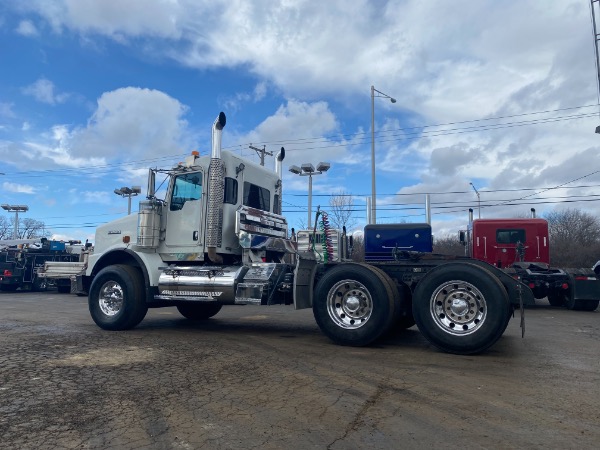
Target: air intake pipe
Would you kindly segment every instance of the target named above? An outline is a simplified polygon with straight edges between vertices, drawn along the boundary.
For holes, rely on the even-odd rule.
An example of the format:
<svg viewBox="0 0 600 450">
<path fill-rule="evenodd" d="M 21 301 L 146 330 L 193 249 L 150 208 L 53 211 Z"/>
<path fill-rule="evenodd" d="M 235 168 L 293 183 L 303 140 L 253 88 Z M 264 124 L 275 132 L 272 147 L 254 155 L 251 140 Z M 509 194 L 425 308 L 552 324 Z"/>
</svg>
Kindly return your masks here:
<svg viewBox="0 0 600 450">
<path fill-rule="evenodd" d="M 208 199 L 207 225 L 206 240 L 207 252 L 209 260 L 217 265 L 223 263 L 223 258 L 217 254 L 217 247 L 221 246 L 222 236 L 223 204 L 224 192 L 224 170 L 221 158 L 221 143 L 222 131 L 226 123 L 226 117 L 224 113 L 220 112 L 212 127 L 212 147 L 211 158 L 209 166 L 208 185 L 209 190 Z"/>
</svg>

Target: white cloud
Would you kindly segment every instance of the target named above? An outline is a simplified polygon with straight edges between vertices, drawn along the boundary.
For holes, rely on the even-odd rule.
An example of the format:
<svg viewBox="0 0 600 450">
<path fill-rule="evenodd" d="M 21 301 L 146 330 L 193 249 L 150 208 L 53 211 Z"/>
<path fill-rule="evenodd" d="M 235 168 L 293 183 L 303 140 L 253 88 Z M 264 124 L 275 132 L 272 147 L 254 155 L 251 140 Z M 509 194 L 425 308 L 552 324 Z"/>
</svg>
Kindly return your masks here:
<svg viewBox="0 0 600 450">
<path fill-rule="evenodd" d="M 102 204 L 107 205 L 112 203 L 112 198 L 109 192 L 105 191 L 83 191 L 81 192 L 75 192 L 75 198 L 79 199 L 82 202 L 87 203 L 98 204 Z"/>
<path fill-rule="evenodd" d="M 16 116 L 15 115 L 12 109 L 13 105 L 12 103 L 0 102 L 0 117 L 7 118 L 13 118 Z"/>
<path fill-rule="evenodd" d="M 32 22 L 28 20 L 24 20 L 20 22 L 16 30 L 17 33 L 24 36 L 29 37 L 37 36 L 39 33 L 33 22 Z"/>
<path fill-rule="evenodd" d="M 226 2 L 81 0 L 38 1 L 31 7 L 57 30 L 69 29 L 90 40 L 106 35 L 154 58 L 169 58 L 193 68 L 237 68 L 259 80 L 253 92 L 242 92 L 223 102 L 232 108 L 265 98 L 268 90 L 290 100 L 251 132 L 243 135 L 228 134 L 224 139 L 241 143 L 280 142 L 288 149 L 285 165 L 326 160 L 356 174 L 369 163 L 369 139 L 333 137 L 342 129 L 334 108 L 367 109 L 370 85 L 399 99 L 397 104 L 377 103 L 376 130 L 396 135 L 377 142 L 378 192 L 401 190 L 408 183 L 415 189 L 469 191 L 469 181 L 474 179 L 483 194 L 487 189 L 534 187 L 573 180 L 593 171 L 597 118 L 561 120 L 560 116 L 589 113 L 591 109 L 549 113 L 542 118 L 558 121 L 520 127 L 517 123 L 539 117 L 517 115 L 596 103 L 596 80 L 587 1 L 565 2 L 470 0 L 443 1 L 395 0 L 376 2 L 356 0 L 349 9 L 347 1 L 309 2 L 231 0 Z M 128 88 L 104 94 L 86 127 L 70 130 L 63 146 L 79 157 L 129 155 L 160 155 L 159 149 L 181 149 L 186 131 L 185 108 L 176 100 L 155 91 Z M 455 130 L 480 123 L 456 124 L 463 120 L 512 115 L 516 118 L 490 122 L 507 126 L 497 130 Z M 398 128 L 451 122 L 455 125 L 434 128 L 439 132 L 427 135 Z M 43 99 L 58 102 L 52 86 L 40 85 L 38 95 Z M 336 99 L 335 107 L 321 99 Z M 293 187 L 305 180 L 289 180 Z M 299 140 L 312 136 L 312 142 Z"/>
<path fill-rule="evenodd" d="M 315 164 L 322 160 L 341 158 L 345 153 L 345 146 L 328 137 L 337 133 L 339 126 L 335 116 L 329 108 L 326 102 L 308 103 L 290 99 L 285 105 L 281 105 L 275 113 L 264 120 L 252 131 L 244 135 L 239 135 L 231 138 L 238 142 L 251 142 L 257 145 L 262 142 L 269 142 L 271 147 L 279 148 L 283 146 L 286 150 L 285 166 L 311 161 Z M 252 156 L 253 151 L 245 151 L 244 156 Z M 306 136 L 312 136 L 309 142 L 305 140 Z"/>
<path fill-rule="evenodd" d="M 32 84 L 22 89 L 24 94 L 32 96 L 38 101 L 52 105 L 59 103 L 64 103 L 69 98 L 70 94 L 66 93 L 56 93 L 54 83 L 45 78 L 40 78 Z"/>
<path fill-rule="evenodd" d="M 7 182 L 2 182 L 3 191 L 15 193 L 28 194 L 35 194 L 35 189 L 33 186 L 15 183 Z"/>
<path fill-rule="evenodd" d="M 138 36 L 147 35 L 165 38 L 178 38 L 181 32 L 179 28 L 179 20 L 187 13 L 180 8 L 179 2 L 168 0 L 159 0 L 151 2 L 144 0 L 129 0 L 125 2 L 117 0 L 65 0 L 57 2 L 49 2 L 40 0 L 32 3 L 32 8 L 48 20 L 55 31 L 60 32 L 64 27 L 84 33 L 95 33 L 110 36 L 118 40 L 125 36 Z M 194 4 L 190 3 L 187 8 L 193 8 Z"/>
<path fill-rule="evenodd" d="M 122 157 L 127 160 L 146 159 L 182 153 L 191 147 L 187 130 L 187 123 L 183 118 L 188 108 L 175 99 L 160 91 L 131 87 L 127 87 L 104 93 L 98 100 L 96 109 L 86 127 L 73 130 L 69 136 L 71 154 L 75 156 L 88 157 L 100 155 L 106 158 Z"/>
<path fill-rule="evenodd" d="M 0 141 L 0 154 L 6 161 L 23 170 L 29 170 L 34 162 L 37 170 L 52 169 L 57 167 L 74 168 L 102 167 L 110 162 L 145 161 L 149 160 L 153 162 L 142 162 L 143 166 L 160 164 L 162 158 L 174 157 L 183 153 L 192 148 L 193 138 L 183 117 L 187 111 L 187 107 L 160 91 L 130 87 L 104 93 L 98 100 L 97 107 L 85 126 L 54 125 L 47 132 L 30 136 L 28 140 L 21 143 L 8 141 Z M 120 165 L 117 170 L 139 179 L 139 174 L 136 168 Z M 30 123 L 26 122 L 22 126 L 22 131 L 27 131 Z"/>
</svg>

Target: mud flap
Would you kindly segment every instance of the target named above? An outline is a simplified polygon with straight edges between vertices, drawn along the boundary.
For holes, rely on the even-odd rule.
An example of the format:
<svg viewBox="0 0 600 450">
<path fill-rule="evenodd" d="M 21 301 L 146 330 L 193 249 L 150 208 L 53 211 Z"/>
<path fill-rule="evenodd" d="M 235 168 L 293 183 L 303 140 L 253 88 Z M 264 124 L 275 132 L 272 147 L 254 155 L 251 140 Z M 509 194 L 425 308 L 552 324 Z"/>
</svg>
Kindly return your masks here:
<svg viewBox="0 0 600 450">
<path fill-rule="evenodd" d="M 519 283 L 517 285 L 519 301 L 520 309 L 520 325 L 522 334 L 522 338 L 524 338 L 525 334 L 525 311 L 523 298 L 522 291 L 522 285 L 523 284 Z"/>
<path fill-rule="evenodd" d="M 298 252 L 296 267 L 294 271 L 293 294 L 294 304 L 295 310 L 309 308 L 312 308 L 313 299 L 314 281 L 317 264 L 316 258 L 312 252 Z"/>
</svg>

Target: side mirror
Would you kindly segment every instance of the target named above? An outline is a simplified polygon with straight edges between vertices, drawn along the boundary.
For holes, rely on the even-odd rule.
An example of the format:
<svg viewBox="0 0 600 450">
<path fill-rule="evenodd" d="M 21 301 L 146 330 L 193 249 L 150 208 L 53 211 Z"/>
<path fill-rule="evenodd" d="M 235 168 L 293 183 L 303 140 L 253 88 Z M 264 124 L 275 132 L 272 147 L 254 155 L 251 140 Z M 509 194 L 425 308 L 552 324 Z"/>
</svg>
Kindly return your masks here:
<svg viewBox="0 0 600 450">
<path fill-rule="evenodd" d="M 459 231 L 459 240 L 461 244 L 466 245 L 466 235 L 465 231 L 461 231 L 463 230 Z"/>
</svg>

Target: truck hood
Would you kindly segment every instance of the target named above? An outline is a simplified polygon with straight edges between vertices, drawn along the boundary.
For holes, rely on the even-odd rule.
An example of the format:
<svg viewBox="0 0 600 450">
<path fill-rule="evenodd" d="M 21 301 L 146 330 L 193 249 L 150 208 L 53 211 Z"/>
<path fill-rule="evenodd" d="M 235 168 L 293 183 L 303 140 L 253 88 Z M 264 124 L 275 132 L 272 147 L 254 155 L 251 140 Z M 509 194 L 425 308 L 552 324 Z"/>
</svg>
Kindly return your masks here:
<svg viewBox="0 0 600 450">
<path fill-rule="evenodd" d="M 124 237 L 129 236 L 129 244 L 135 244 L 137 240 L 137 215 L 129 215 L 124 217 L 100 226 L 97 228 L 95 238 L 95 252 L 99 254 L 103 252 L 106 249 L 124 243 Z"/>
</svg>

